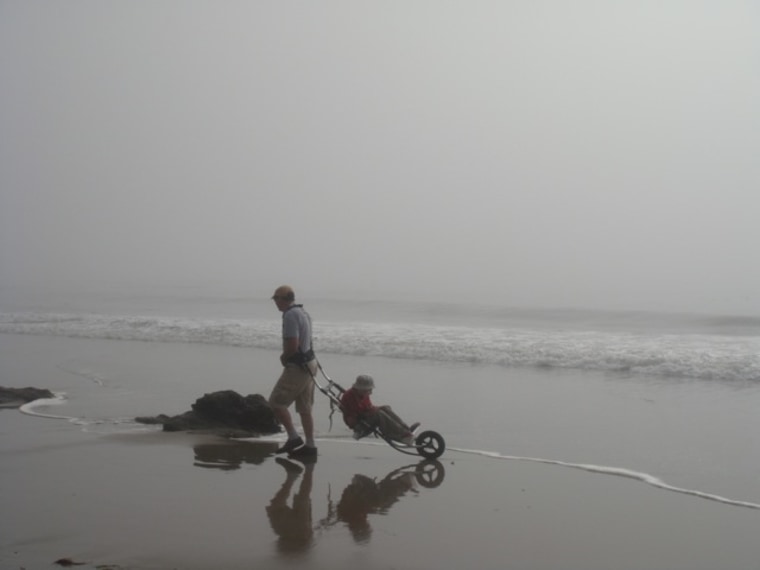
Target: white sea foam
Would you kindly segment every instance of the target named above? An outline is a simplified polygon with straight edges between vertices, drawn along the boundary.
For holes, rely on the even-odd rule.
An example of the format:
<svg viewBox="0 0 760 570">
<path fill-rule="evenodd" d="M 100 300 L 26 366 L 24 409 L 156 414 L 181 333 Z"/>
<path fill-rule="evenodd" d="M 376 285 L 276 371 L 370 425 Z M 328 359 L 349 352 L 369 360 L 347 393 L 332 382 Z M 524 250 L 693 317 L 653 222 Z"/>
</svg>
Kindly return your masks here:
<svg viewBox="0 0 760 570">
<path fill-rule="evenodd" d="M 548 327 L 523 328 L 460 326 L 428 324 L 360 322 L 320 322 L 315 331 L 315 347 L 319 353 L 477 363 L 506 366 L 517 366 L 595 370 L 678 378 L 739 382 L 760 382 L 760 336 L 703 334 L 626 332 L 607 330 L 555 329 Z M 0 332 L 155 342 L 183 342 L 259 348 L 277 350 L 279 346 L 280 322 L 276 320 L 254 321 L 160 317 L 18 313 L 0 314 Z M 83 370 L 74 371 L 98 383 L 102 379 Z"/>
<path fill-rule="evenodd" d="M 69 416 L 58 415 L 40 411 L 39 408 L 45 408 L 60 405 L 66 403 L 66 395 L 63 393 L 55 393 L 55 398 L 42 398 L 27 403 L 20 406 L 19 411 L 27 415 L 46 418 L 54 419 L 71 420 L 76 419 Z"/>
<path fill-rule="evenodd" d="M 597 474 L 628 478 L 639 481 L 651 486 L 668 491 L 696 497 L 728 505 L 760 510 L 760 504 L 747 501 L 733 499 L 719 495 L 672 485 L 653 475 L 629 469 L 616 467 L 590 464 L 574 463 L 565 461 L 531 457 L 505 455 L 494 451 L 448 447 L 446 451 L 480 456 L 500 460 L 538 463 L 576 469 Z M 363 440 L 358 442 L 347 436 L 341 436 L 336 438 L 320 436 L 317 441 L 352 444 L 357 445 L 371 445 L 382 446 L 387 444 L 381 441 Z M 279 438 L 273 438 L 266 441 L 284 441 L 284 436 Z"/>
<path fill-rule="evenodd" d="M 505 455 L 491 451 L 467 449 L 449 448 L 448 451 L 453 451 L 503 460 L 522 461 L 554 465 L 581 470 L 593 473 L 629 478 L 640 481 L 656 488 L 692 496 L 729 505 L 755 509 L 760 509 L 760 504 L 746 501 L 732 499 L 718 495 L 671 485 L 650 474 L 622 468 L 589 464 L 574 463 L 557 460 Z"/>
<path fill-rule="evenodd" d="M 42 418 L 62 420 L 81 427 L 82 432 L 96 431 L 100 433 L 104 432 L 145 431 L 154 431 L 161 427 L 137 423 L 133 417 L 109 418 L 88 418 L 54 414 L 47 411 L 48 407 L 64 405 L 67 401 L 66 393 L 56 393 L 54 398 L 48 398 L 38 399 L 20 406 L 19 411 L 27 415 Z"/>
<path fill-rule="evenodd" d="M 124 417 L 122 418 L 103 418 L 99 419 L 85 418 L 70 418 L 69 422 L 81 427 L 81 431 L 87 433 L 96 433 L 100 434 L 111 433 L 119 434 L 141 432 L 154 432 L 162 430 L 162 426 L 158 425 L 149 425 L 136 422 L 134 417 Z"/>
</svg>

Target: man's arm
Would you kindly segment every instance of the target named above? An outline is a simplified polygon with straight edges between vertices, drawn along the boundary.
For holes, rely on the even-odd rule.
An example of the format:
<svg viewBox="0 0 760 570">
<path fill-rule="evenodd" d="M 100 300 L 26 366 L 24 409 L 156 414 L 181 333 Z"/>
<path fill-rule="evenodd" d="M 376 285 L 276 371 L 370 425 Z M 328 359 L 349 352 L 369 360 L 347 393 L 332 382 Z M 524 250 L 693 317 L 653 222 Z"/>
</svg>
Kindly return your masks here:
<svg viewBox="0 0 760 570">
<path fill-rule="evenodd" d="M 283 339 L 283 351 L 280 357 L 280 360 L 283 366 L 285 366 L 289 358 L 293 356 L 298 353 L 299 347 L 299 339 L 295 337 Z"/>
</svg>

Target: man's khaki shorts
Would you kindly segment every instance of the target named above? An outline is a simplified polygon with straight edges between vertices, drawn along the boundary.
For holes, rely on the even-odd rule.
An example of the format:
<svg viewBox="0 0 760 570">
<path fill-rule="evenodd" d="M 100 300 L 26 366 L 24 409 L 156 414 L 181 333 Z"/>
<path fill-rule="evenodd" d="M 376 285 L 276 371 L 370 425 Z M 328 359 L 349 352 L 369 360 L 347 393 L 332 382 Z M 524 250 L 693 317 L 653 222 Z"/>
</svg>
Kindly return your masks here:
<svg viewBox="0 0 760 570">
<path fill-rule="evenodd" d="M 311 412 L 314 400 L 314 384 L 311 374 L 301 365 L 288 364 L 283 370 L 272 391 L 268 403 L 273 407 L 286 408 L 295 402 L 295 409 L 299 414 Z M 317 370 L 316 360 L 312 360 L 307 364 L 315 375 Z"/>
</svg>

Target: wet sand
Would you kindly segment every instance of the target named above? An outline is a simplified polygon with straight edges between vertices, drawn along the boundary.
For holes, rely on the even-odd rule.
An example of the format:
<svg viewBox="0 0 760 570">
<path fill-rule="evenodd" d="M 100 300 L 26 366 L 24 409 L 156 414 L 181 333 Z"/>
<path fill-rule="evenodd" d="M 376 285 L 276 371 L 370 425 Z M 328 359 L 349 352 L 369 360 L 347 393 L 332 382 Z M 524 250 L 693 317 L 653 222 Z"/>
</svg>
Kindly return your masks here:
<svg viewBox="0 0 760 570">
<path fill-rule="evenodd" d="M 442 569 L 635 569 L 744 570 L 757 567 L 756 544 L 760 526 L 760 510 L 654 487 L 626 476 L 596 473 L 577 468 L 462 450 L 457 440 L 436 463 L 404 455 L 377 441 L 354 442 L 339 426 L 329 433 L 320 418 L 319 459 L 311 466 L 276 458 L 277 438 L 231 441 L 205 436 L 75 422 L 24 415 L 17 410 L 0 409 L 0 569 L 47 568 L 60 557 L 87 563 L 79 568 L 109 567 L 134 570 L 287 568 Z M 14 337 L 20 361 L 3 360 L 1 385 L 34 385 L 55 390 L 64 382 L 72 398 L 85 396 L 75 385 L 88 379 L 60 375 L 60 362 L 101 379 L 106 395 L 94 399 L 103 408 L 91 415 L 114 415 L 105 409 L 112 404 L 121 412 L 137 407 L 135 415 L 158 412 L 178 413 L 189 408 L 188 392 L 199 395 L 197 387 L 183 388 L 177 409 L 143 409 L 145 383 L 138 388 L 128 382 L 136 373 L 117 367 L 103 375 L 103 353 L 115 349 L 122 365 L 156 379 L 171 373 L 157 354 L 188 355 L 183 372 L 199 362 L 222 361 L 234 353 L 211 347 L 183 347 Z M 70 406 L 50 407 L 56 412 L 85 409 L 73 400 Z M 573 445 L 569 435 L 556 431 L 557 444 Z M 238 371 L 231 381 L 241 383 L 245 372 Z M 27 367 L 21 361 L 37 354 Z"/>
<path fill-rule="evenodd" d="M 94 437 L 72 430 L 55 430 L 35 419 L 5 409 L 0 416 L 2 428 L 2 568 L 43 568 L 62 556 L 88 563 L 86 567 L 109 565 L 137 569 L 286 568 L 295 563 L 310 568 L 442 568 L 643 569 L 647 568 L 744 569 L 756 567 L 756 539 L 760 526 L 760 512 L 655 489 L 637 481 L 518 461 L 492 459 L 451 451 L 434 463 L 402 455 L 386 446 L 339 440 L 321 440 L 319 461 L 310 465 L 274 458 L 275 442 L 229 442 L 207 437 L 152 432 Z"/>
</svg>

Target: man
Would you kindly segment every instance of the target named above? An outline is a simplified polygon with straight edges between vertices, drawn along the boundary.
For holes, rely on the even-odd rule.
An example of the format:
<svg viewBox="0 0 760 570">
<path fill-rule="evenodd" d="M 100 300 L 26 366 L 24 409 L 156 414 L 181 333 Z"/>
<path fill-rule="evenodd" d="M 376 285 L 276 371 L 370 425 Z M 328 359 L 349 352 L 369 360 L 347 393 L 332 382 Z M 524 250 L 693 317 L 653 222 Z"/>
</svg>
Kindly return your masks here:
<svg viewBox="0 0 760 570">
<path fill-rule="evenodd" d="M 312 347 L 311 318 L 301 305 L 295 303 L 295 294 L 291 287 L 284 285 L 277 288 L 272 298 L 282 314 L 283 325 L 282 330 L 283 347 L 280 360 L 284 368 L 270 395 L 269 402 L 276 417 L 287 432 L 288 440 L 275 453 L 287 453 L 291 456 L 309 458 L 318 455 L 314 439 L 314 424 L 312 414 L 314 395 L 313 375 L 317 374 L 317 363 Z M 288 408 L 293 402 L 302 422 L 305 441 L 298 435 Z"/>
</svg>

